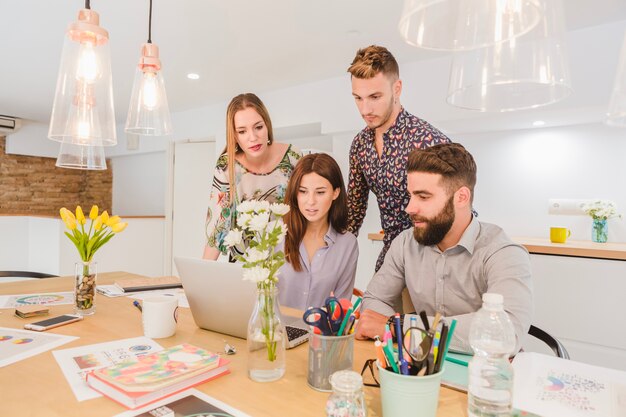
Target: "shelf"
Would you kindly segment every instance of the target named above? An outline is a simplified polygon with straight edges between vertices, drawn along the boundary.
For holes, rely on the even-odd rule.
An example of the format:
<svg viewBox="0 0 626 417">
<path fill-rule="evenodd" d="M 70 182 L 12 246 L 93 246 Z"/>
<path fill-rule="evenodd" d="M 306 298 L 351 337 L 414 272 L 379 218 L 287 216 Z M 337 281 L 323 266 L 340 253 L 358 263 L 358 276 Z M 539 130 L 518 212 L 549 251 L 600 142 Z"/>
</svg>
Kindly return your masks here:
<svg viewBox="0 0 626 417">
<path fill-rule="evenodd" d="M 589 241 L 575 241 L 571 240 L 566 243 L 561 244 L 557 243 L 551 243 L 547 238 L 517 237 L 513 237 L 512 240 L 526 247 L 530 254 L 554 255 L 589 258 L 617 260 L 622 260 L 626 261 L 626 243 L 596 243 Z M 383 241 L 383 234 L 379 233 L 369 233 L 367 238 L 373 241 Z"/>
<path fill-rule="evenodd" d="M 547 238 L 513 237 L 514 241 L 525 246 L 530 253 L 536 254 L 555 255 L 590 258 L 620 260 L 626 260 L 626 243 L 615 243 L 611 242 L 603 243 L 596 243 L 589 241 L 577 241 L 571 240 L 566 243 L 551 243 Z"/>
</svg>

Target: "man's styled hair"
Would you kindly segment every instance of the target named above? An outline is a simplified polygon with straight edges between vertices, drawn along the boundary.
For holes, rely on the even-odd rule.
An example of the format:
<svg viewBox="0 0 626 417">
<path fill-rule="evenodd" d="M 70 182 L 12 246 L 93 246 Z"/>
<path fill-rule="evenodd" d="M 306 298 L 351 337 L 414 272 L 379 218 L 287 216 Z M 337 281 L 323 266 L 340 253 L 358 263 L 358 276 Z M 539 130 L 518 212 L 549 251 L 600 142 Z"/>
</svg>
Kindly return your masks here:
<svg viewBox="0 0 626 417">
<path fill-rule="evenodd" d="M 378 73 L 382 73 L 390 78 L 394 81 L 399 78 L 399 67 L 397 62 L 393 55 L 384 47 L 372 45 L 365 48 L 359 49 L 351 65 L 347 71 L 354 77 L 361 79 L 369 79 L 375 77 Z"/>
<path fill-rule="evenodd" d="M 436 145 L 425 149 L 416 149 L 411 152 L 408 157 L 407 168 L 407 173 L 416 172 L 422 172 L 438 174 L 442 176 L 443 184 L 451 194 L 463 186 L 468 187 L 471 192 L 471 202 L 473 202 L 477 168 L 474 160 L 471 154 L 461 145 L 457 143 L 448 143 Z"/>
</svg>

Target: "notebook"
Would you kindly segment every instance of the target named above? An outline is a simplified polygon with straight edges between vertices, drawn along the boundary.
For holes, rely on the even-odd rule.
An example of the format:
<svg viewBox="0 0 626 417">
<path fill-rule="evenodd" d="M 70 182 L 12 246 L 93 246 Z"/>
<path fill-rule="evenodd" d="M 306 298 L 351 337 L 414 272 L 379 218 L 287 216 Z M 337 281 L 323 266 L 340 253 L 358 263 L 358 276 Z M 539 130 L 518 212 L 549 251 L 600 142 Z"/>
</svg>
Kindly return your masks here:
<svg viewBox="0 0 626 417">
<path fill-rule="evenodd" d="M 132 360 L 95 370 L 87 374 L 87 384 L 96 390 L 127 407 L 134 408 L 147 404 L 222 375 L 228 373 L 227 361 L 216 354 L 195 346 L 187 344 L 181 344 L 155 353 L 139 356 L 137 361 Z"/>
<path fill-rule="evenodd" d="M 182 257 L 173 257 L 182 281 L 194 321 L 201 328 L 245 339 L 247 335 L 248 321 L 252 313 L 256 298 L 256 284 L 243 280 L 243 269 L 241 264 Z M 308 341 L 308 328 L 301 317 L 283 315 L 281 319 L 285 326 L 288 338 L 287 348 L 291 348 Z"/>
</svg>

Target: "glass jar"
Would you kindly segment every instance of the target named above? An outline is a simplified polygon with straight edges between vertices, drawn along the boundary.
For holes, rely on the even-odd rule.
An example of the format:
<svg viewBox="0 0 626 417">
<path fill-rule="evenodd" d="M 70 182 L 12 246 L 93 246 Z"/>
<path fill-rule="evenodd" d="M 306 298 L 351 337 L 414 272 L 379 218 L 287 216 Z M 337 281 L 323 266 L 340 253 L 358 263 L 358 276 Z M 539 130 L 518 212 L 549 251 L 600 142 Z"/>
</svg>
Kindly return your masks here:
<svg viewBox="0 0 626 417">
<path fill-rule="evenodd" d="M 599 243 L 606 243 L 608 239 L 608 224 L 606 219 L 595 219 L 594 217 L 592 225 L 592 241 Z"/>
<path fill-rule="evenodd" d="M 350 370 L 344 370 L 333 373 L 330 379 L 333 392 L 328 399 L 326 405 L 326 411 L 327 417 L 367 417 L 367 410 L 364 398 L 362 377 L 358 373 Z"/>
<path fill-rule="evenodd" d="M 92 261 L 87 262 L 76 262 L 75 267 L 75 314 L 83 316 L 95 314 L 95 303 L 96 291 L 97 263 Z"/>
</svg>

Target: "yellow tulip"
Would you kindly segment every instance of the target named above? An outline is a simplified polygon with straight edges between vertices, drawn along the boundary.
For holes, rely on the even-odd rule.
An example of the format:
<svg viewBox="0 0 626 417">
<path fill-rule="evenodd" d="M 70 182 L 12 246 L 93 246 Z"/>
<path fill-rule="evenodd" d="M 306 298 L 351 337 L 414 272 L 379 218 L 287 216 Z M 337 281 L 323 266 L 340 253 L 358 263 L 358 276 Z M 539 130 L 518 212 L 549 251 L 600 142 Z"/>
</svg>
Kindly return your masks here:
<svg viewBox="0 0 626 417">
<path fill-rule="evenodd" d="M 76 218 L 78 222 L 82 225 L 84 225 L 86 221 L 84 214 L 81 207 L 77 205 L 76 210 Z"/>
<path fill-rule="evenodd" d="M 93 224 L 93 227 L 95 231 L 98 231 L 102 226 L 103 225 L 102 218 L 100 215 L 99 217 L 97 217 Z"/>
<path fill-rule="evenodd" d="M 89 214 L 89 218 L 92 220 L 96 219 L 98 216 L 99 210 L 97 205 L 93 205 L 91 209 Z"/>
<path fill-rule="evenodd" d="M 68 217 L 65 222 L 67 229 L 68 227 L 71 231 L 72 230 L 76 229 L 77 225 L 77 224 L 76 220 L 72 217 Z"/>
<path fill-rule="evenodd" d="M 116 224 L 120 222 L 121 220 L 122 219 L 118 216 L 112 216 L 114 217 L 110 217 L 108 221 L 106 223 L 107 226 L 111 227 Z"/>
<path fill-rule="evenodd" d="M 66 213 L 68 210 L 64 207 L 62 207 L 59 211 L 61 217 L 64 222 L 67 215 Z"/>
<path fill-rule="evenodd" d="M 106 225 L 109 220 L 109 215 L 107 211 L 105 211 L 107 210 L 103 211 L 100 217 L 102 222 L 102 224 Z"/>
<path fill-rule="evenodd" d="M 111 230 L 115 233 L 119 233 L 121 232 L 127 227 L 128 223 L 124 222 L 119 222 L 121 223 L 117 223 L 111 226 Z"/>
</svg>

